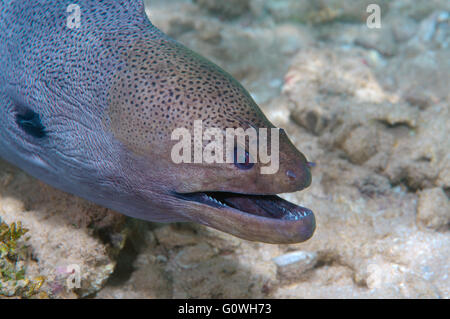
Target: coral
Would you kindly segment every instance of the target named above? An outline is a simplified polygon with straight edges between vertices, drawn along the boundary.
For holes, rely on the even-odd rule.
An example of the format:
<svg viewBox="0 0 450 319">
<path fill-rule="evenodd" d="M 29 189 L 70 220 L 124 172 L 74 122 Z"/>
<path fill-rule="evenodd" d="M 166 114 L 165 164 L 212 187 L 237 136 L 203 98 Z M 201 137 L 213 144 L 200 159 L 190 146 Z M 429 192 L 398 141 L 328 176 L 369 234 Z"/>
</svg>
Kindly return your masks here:
<svg viewBox="0 0 450 319">
<path fill-rule="evenodd" d="M 25 267 L 24 262 L 27 258 L 28 252 L 28 248 L 26 244 L 27 238 L 23 238 L 29 229 L 23 228 L 20 221 L 9 224 L 4 223 L 0 218 L 0 296 L 30 298 L 39 295 L 44 298 L 46 293 L 41 293 L 40 289 L 45 280 L 45 277 L 39 276 L 33 279 L 28 278 L 25 274 Z"/>
</svg>

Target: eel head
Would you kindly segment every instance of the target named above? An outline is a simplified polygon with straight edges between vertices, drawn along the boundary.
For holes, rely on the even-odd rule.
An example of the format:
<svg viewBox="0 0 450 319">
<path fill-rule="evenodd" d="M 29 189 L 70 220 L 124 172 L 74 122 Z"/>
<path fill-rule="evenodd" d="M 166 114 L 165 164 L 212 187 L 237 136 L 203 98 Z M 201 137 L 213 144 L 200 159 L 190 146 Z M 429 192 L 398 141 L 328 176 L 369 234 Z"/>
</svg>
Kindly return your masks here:
<svg viewBox="0 0 450 319">
<path fill-rule="evenodd" d="M 214 64 L 178 43 L 167 38 L 138 41 L 134 44 L 120 69 L 115 75 L 113 84 L 109 93 L 108 109 L 103 121 L 106 128 L 122 146 L 123 159 L 121 164 L 133 191 L 140 200 L 147 200 L 149 210 L 139 215 L 142 219 L 157 220 L 155 214 L 177 216 L 172 220 L 184 220 L 197 222 L 245 239 L 270 243 L 293 243 L 305 241 L 311 237 L 315 229 L 315 218 L 312 210 L 290 203 L 276 194 L 299 191 L 311 184 L 310 166 L 304 155 L 296 149 L 282 129 L 278 130 L 270 123 L 245 89 L 231 76 Z M 248 141 L 237 145 L 234 149 L 224 148 L 223 157 L 224 162 L 194 162 L 195 147 L 196 121 L 201 121 L 203 129 L 214 128 L 218 136 L 225 136 L 228 128 L 256 129 L 258 147 L 267 142 L 267 154 L 278 153 L 277 168 L 269 173 L 262 173 L 270 165 L 257 160 L 260 155 L 252 150 Z M 193 163 L 185 162 L 175 163 L 173 159 L 173 147 L 181 141 L 173 139 L 173 131 L 181 127 L 191 134 L 185 142 L 190 142 L 188 159 L 194 159 Z M 199 138 L 204 148 L 212 141 L 203 135 Z M 260 134 L 262 128 L 267 129 L 267 138 L 263 140 Z M 245 156 L 240 161 L 238 154 Z"/>
</svg>

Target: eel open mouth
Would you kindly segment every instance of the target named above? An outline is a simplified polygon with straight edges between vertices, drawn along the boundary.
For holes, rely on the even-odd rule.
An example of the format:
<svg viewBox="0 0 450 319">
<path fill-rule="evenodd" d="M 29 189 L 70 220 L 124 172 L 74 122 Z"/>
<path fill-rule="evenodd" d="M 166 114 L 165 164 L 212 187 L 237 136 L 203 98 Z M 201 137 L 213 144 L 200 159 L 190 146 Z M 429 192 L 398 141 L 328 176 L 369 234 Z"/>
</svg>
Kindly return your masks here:
<svg viewBox="0 0 450 319">
<path fill-rule="evenodd" d="M 313 213 L 310 209 L 296 205 L 275 195 L 250 195 L 225 192 L 197 192 L 193 193 L 178 193 L 177 196 L 185 200 L 192 201 L 218 208 L 230 208 L 238 210 L 241 212 L 258 216 L 289 221 L 296 221 L 307 217 L 313 215 Z"/>
<path fill-rule="evenodd" d="M 196 217 L 191 216 L 193 220 L 248 240 L 279 244 L 284 243 L 298 243 L 310 239 L 315 230 L 315 217 L 313 213 L 310 209 L 296 205 L 285 200 L 276 195 L 254 195 L 226 192 L 194 192 L 192 193 L 174 193 L 175 196 L 182 200 L 194 203 L 205 207 L 205 209 L 199 209 L 195 215 Z"/>
</svg>

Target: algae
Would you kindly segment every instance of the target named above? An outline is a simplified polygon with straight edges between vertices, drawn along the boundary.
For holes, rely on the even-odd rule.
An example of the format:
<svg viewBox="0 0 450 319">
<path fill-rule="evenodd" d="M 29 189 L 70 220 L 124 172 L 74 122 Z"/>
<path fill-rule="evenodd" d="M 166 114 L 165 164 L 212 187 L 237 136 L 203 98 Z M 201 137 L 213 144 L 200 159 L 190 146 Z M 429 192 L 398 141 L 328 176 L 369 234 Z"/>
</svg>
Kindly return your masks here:
<svg viewBox="0 0 450 319">
<path fill-rule="evenodd" d="M 0 219 L 0 296 L 9 297 L 29 298 L 44 294 L 39 290 L 46 279 L 42 276 L 31 279 L 26 276 L 26 268 L 24 263 L 27 259 L 28 253 L 28 247 L 26 243 L 29 238 L 23 236 L 29 231 L 21 225 L 20 221 L 15 222 L 8 225 Z"/>
</svg>

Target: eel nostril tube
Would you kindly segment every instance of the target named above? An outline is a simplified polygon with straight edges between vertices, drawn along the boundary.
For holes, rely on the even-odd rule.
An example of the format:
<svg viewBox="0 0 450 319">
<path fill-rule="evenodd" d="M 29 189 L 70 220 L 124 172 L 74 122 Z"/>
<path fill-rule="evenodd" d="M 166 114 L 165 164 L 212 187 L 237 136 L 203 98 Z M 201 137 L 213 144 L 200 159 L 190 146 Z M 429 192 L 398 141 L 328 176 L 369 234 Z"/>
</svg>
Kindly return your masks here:
<svg viewBox="0 0 450 319">
<path fill-rule="evenodd" d="M 294 180 L 297 178 L 296 174 L 290 170 L 288 170 L 286 171 L 286 175 L 287 175 L 289 179 Z"/>
<path fill-rule="evenodd" d="M 316 163 L 314 162 L 307 162 L 307 166 L 311 168 L 316 166 Z"/>
</svg>

